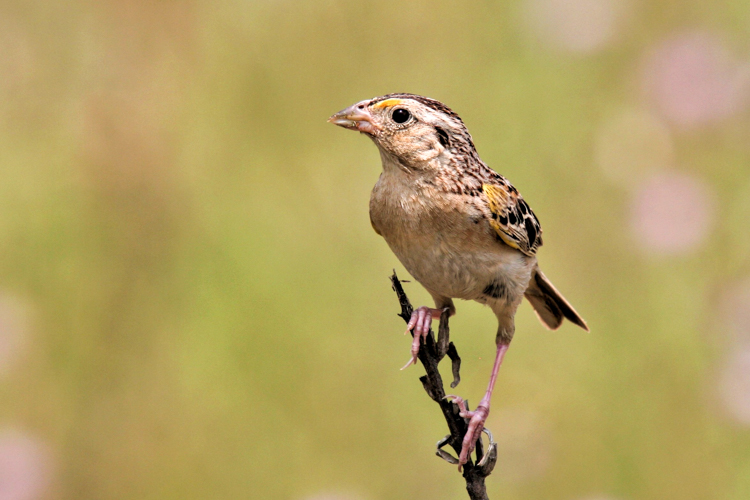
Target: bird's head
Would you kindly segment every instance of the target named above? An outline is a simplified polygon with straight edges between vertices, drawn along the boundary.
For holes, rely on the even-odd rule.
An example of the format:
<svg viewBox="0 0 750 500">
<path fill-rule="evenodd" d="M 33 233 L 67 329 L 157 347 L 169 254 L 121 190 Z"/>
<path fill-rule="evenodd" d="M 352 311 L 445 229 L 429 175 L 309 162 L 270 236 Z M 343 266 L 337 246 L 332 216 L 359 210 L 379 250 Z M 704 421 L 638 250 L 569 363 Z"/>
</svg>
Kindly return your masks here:
<svg viewBox="0 0 750 500">
<path fill-rule="evenodd" d="M 359 102 L 333 115 L 329 122 L 351 130 L 356 130 L 369 136 L 375 143 L 383 154 L 392 158 L 409 169 L 424 169 L 442 155 L 452 155 L 458 152 L 470 155 L 475 154 L 471 137 L 459 116 L 440 101 L 412 94 L 390 94 Z"/>
</svg>

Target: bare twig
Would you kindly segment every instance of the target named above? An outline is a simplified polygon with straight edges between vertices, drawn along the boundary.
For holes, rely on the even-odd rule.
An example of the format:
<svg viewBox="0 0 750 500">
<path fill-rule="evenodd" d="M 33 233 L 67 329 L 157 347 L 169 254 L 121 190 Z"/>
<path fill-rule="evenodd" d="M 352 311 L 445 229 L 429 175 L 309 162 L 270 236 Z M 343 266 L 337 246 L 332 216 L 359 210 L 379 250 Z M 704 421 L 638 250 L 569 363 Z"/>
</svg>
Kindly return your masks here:
<svg viewBox="0 0 750 500">
<path fill-rule="evenodd" d="M 450 434 L 438 442 L 436 454 L 450 463 L 457 464 L 458 460 L 441 448 L 445 445 L 450 445 L 458 455 L 461 449 L 462 442 L 467 430 L 467 421 L 459 415 L 459 410 L 457 405 L 445 399 L 445 393 L 441 376 L 438 369 L 438 364 L 446 354 L 452 360 L 453 388 L 459 383 L 460 358 L 453 343 L 449 341 L 449 312 L 446 308 L 441 316 L 437 342 L 431 330 L 420 348 L 418 357 L 427 373 L 419 379 L 430 398 L 439 404 L 449 429 Z M 485 477 L 491 473 L 496 461 L 496 446 L 487 430 L 490 441 L 490 448 L 485 456 L 481 439 L 476 444 L 476 463 L 470 461 L 463 466 L 463 474 L 470 500 L 488 500 L 485 485 Z M 413 308 L 394 270 L 390 279 L 401 306 L 400 316 L 408 323 L 411 317 Z"/>
</svg>

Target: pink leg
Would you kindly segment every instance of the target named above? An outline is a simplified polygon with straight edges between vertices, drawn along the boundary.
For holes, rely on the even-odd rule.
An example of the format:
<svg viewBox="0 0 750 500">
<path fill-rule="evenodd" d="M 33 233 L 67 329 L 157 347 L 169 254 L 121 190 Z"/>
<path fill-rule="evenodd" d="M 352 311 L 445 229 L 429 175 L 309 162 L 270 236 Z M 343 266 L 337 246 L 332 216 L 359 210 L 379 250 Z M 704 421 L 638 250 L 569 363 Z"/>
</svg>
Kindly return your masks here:
<svg viewBox="0 0 750 500">
<path fill-rule="evenodd" d="M 406 329 L 405 334 L 410 332 L 413 328 L 413 339 L 411 351 L 412 357 L 405 366 L 400 369 L 402 370 L 415 363 L 419 352 L 421 339 L 428 335 L 431 325 L 432 319 L 440 319 L 443 310 L 423 306 L 413 311 L 412 315 Z"/>
<path fill-rule="evenodd" d="M 467 431 L 462 444 L 461 452 L 459 458 L 459 472 L 462 468 L 463 464 L 467 463 L 469 456 L 475 450 L 476 443 L 480 436 L 489 413 L 491 396 L 502 361 L 510 344 L 498 344 L 496 356 L 487 390 L 484 396 L 474 411 L 468 411 L 463 398 L 456 396 L 446 396 L 446 398 L 453 398 L 454 402 L 459 406 L 461 417 L 470 419 Z"/>
</svg>

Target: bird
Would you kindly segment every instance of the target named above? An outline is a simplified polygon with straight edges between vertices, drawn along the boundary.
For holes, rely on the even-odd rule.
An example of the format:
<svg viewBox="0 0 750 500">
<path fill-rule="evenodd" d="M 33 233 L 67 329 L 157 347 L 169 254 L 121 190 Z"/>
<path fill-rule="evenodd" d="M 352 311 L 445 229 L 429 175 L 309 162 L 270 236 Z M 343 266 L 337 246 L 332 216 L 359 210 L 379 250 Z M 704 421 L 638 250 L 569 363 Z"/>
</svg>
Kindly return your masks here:
<svg viewBox="0 0 750 500">
<path fill-rule="evenodd" d="M 515 332 L 514 316 L 524 297 L 528 300 L 542 324 L 552 330 L 558 329 L 565 319 L 589 332 L 588 325 L 539 268 L 536 254 L 542 243 L 542 230 L 538 218 L 516 188 L 504 177 L 490 168 L 480 159 L 470 133 L 459 115 L 438 100 L 410 93 L 392 93 L 355 103 L 330 117 L 329 123 L 362 133 L 371 139 L 379 150 L 383 170 L 371 193 L 369 211 L 372 228 L 382 237 L 405 268 L 432 296 L 435 307 L 422 306 L 414 310 L 406 328 L 413 333 L 410 359 L 404 368 L 416 362 L 422 340 L 428 335 L 433 319 L 439 319 L 446 308 L 451 317 L 456 311 L 453 299 L 473 300 L 488 306 L 497 317 L 496 354 L 486 393 L 474 410 L 469 411 L 463 398 L 454 395 L 446 396 L 458 405 L 461 417 L 469 420 L 459 456 L 459 470 L 467 463 L 489 415 L 491 397 L 501 365 Z"/>
</svg>

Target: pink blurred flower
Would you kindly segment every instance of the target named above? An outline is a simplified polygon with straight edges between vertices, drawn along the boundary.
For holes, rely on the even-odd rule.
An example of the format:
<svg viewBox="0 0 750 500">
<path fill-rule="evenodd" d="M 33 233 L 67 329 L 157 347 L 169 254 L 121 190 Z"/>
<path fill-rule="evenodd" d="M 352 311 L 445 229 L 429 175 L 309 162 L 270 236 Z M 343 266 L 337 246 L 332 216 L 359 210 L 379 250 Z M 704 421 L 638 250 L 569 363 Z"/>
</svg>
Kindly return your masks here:
<svg viewBox="0 0 750 500">
<path fill-rule="evenodd" d="M 710 232 L 714 217 L 714 197 L 710 188 L 704 181 L 688 174 L 675 171 L 658 174 L 639 185 L 633 200 L 631 214 L 631 228 L 638 244 L 646 250 L 663 254 L 685 253 L 696 249 L 704 242 Z"/>
<path fill-rule="evenodd" d="M 528 22 L 539 37 L 554 47 L 577 53 L 591 53 L 603 48 L 614 40 L 618 34 L 630 4 L 625 0 L 527 0 L 526 11 Z"/>
<path fill-rule="evenodd" d="M 51 466 L 50 453 L 44 445 L 32 437 L 15 431 L 6 431 L 0 435 L 0 500 L 33 500 L 41 497 L 50 482 L 51 476 Z"/>
<path fill-rule="evenodd" d="M 665 40 L 648 55 L 645 62 L 642 76 L 644 89 L 658 110 L 667 119 L 680 126 L 689 127 L 717 121 L 734 114 L 747 104 L 750 87 L 750 72 L 733 58 L 718 38 L 706 33 L 688 33 Z"/>
<path fill-rule="evenodd" d="M 719 381 L 719 392 L 721 401 L 728 416 L 739 423 L 745 425 L 750 425 L 750 345 L 746 345 L 741 349 L 731 353 L 722 370 Z"/>
</svg>

